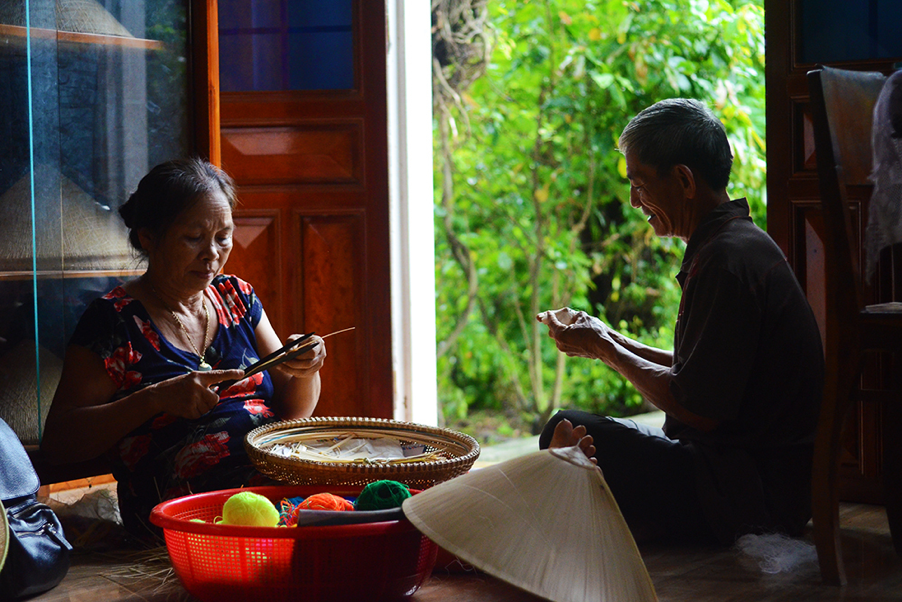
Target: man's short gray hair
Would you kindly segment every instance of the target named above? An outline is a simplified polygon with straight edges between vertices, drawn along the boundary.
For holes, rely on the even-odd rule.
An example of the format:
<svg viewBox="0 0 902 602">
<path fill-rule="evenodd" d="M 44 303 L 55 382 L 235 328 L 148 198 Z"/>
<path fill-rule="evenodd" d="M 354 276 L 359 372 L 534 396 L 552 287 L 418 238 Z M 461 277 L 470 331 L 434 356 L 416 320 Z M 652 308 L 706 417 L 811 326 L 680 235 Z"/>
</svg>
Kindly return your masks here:
<svg viewBox="0 0 902 602">
<path fill-rule="evenodd" d="M 661 101 L 643 110 L 632 119 L 623 131 L 619 139 L 619 150 L 625 154 L 631 151 L 641 163 L 656 169 L 661 177 L 674 166 L 680 164 L 688 166 L 696 176 L 701 178 L 714 190 L 725 189 L 728 184 L 733 158 L 723 125 L 705 104 L 696 100 L 679 98 Z"/>
</svg>

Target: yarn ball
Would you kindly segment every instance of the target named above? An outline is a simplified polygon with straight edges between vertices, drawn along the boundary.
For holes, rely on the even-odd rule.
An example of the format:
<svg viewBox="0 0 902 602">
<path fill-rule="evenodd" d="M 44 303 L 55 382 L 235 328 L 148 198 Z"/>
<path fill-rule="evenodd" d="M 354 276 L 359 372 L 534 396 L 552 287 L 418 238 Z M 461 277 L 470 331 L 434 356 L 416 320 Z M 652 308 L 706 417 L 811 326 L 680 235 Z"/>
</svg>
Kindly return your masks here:
<svg viewBox="0 0 902 602">
<path fill-rule="evenodd" d="M 361 492 L 356 501 L 356 509 L 360 511 L 379 510 L 395 508 L 400 507 L 405 499 L 411 497 L 411 493 L 406 485 L 392 480 L 380 480 L 368 484 Z"/>
<path fill-rule="evenodd" d="M 290 527 L 296 526 L 301 503 L 305 499 L 302 497 L 293 497 L 289 498 L 283 498 L 280 503 L 280 517 L 279 526 Z"/>
<path fill-rule="evenodd" d="M 218 524 L 227 525 L 258 526 L 276 527 L 280 517 L 279 512 L 271 501 L 266 497 L 251 491 L 243 491 L 233 495 L 225 502 L 222 512 L 222 519 Z"/>
<path fill-rule="evenodd" d="M 354 505 L 343 497 L 329 493 L 318 493 L 308 497 L 297 506 L 301 509 L 314 510 L 349 511 L 354 510 Z"/>
</svg>

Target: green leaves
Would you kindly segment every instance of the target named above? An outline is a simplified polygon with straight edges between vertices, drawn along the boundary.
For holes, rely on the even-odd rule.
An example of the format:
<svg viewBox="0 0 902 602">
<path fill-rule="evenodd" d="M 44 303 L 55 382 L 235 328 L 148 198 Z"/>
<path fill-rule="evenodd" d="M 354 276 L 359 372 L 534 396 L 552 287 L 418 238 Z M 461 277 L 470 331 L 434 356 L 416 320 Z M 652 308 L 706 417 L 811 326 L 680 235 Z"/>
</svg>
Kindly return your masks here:
<svg viewBox="0 0 902 602">
<path fill-rule="evenodd" d="M 564 0 L 495 0 L 488 4 L 493 53 L 484 75 L 458 94 L 468 101 L 436 113 L 436 267 L 439 346 L 447 349 L 439 364 L 439 389 L 448 420 L 468 408 L 505 410 L 540 425 L 556 406 L 567 405 L 600 411 L 629 412 L 641 407 L 641 398 L 622 378 L 596 361 L 569 358 L 560 364 L 558 352 L 533 313 L 567 304 L 600 316 L 647 343 L 669 349 L 680 291 L 674 279 L 683 250 L 682 242 L 656 238 L 640 212 L 629 206 L 623 159 L 615 145 L 629 118 L 655 101 L 677 95 L 705 100 L 723 120 L 735 155 L 730 196 L 748 196 L 757 223 L 765 225 L 765 184 L 763 10 L 761 4 L 722 0 L 648 0 L 644 2 Z M 457 243 L 465 245 L 472 267 L 461 264 L 451 250 Z M 475 310 L 467 313 L 470 285 L 476 280 Z"/>
</svg>

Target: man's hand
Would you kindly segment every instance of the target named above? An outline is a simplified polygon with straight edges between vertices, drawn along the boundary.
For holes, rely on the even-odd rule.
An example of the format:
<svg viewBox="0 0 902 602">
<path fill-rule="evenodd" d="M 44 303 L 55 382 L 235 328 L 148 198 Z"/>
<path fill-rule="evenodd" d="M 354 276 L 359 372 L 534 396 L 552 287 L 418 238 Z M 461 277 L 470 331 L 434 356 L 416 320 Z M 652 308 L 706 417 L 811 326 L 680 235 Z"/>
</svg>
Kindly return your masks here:
<svg viewBox="0 0 902 602">
<path fill-rule="evenodd" d="M 580 313 L 585 313 L 576 311 L 568 307 L 547 311 L 539 313 L 536 317 L 538 321 L 547 324 L 553 319 L 565 326 L 572 324 Z"/>
<path fill-rule="evenodd" d="M 554 340 L 559 350 L 569 356 L 584 357 L 595 359 L 603 359 L 605 349 L 609 349 L 613 344 L 610 334 L 610 329 L 600 320 L 581 311 L 576 311 L 568 308 L 540 312 L 535 318 L 549 327 L 549 334 Z"/>
</svg>

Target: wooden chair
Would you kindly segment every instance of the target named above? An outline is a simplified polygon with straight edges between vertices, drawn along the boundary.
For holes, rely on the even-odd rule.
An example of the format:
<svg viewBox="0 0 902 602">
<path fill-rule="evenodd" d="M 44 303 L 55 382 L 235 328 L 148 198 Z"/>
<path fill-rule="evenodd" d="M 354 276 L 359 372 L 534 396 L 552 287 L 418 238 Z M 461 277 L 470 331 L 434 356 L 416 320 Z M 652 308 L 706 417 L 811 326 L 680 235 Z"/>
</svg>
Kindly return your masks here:
<svg viewBox="0 0 902 602">
<path fill-rule="evenodd" d="M 850 187 L 859 196 L 869 197 L 873 187 L 868 179 L 872 164 L 872 129 L 873 109 L 886 78 L 881 73 L 849 71 L 825 67 L 808 73 L 823 221 L 826 310 L 825 319 L 825 389 L 816 439 L 812 486 L 813 533 L 823 581 L 839 585 L 845 582 L 839 535 L 838 480 L 841 430 L 845 416 L 856 399 L 884 400 L 884 481 L 888 516 L 895 550 L 902 555 L 902 430 L 902 395 L 897 391 L 862 390 L 861 374 L 863 353 L 867 351 L 902 352 L 902 313 L 893 313 L 888 305 L 863 307 L 860 274 L 861 255 L 852 244 L 858 237 L 854 236 L 849 206 Z"/>
</svg>

